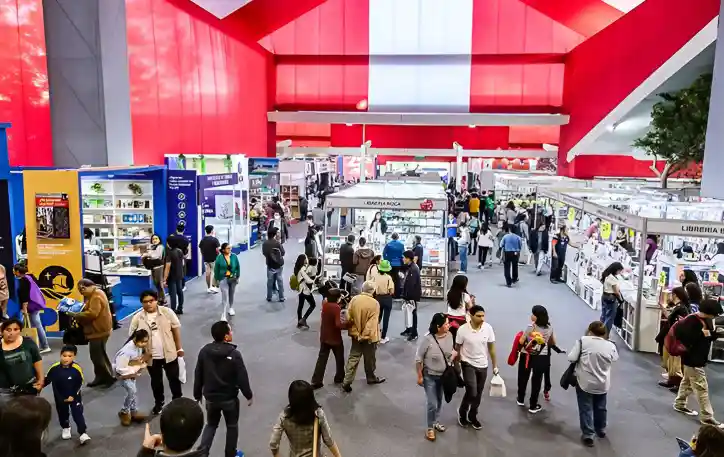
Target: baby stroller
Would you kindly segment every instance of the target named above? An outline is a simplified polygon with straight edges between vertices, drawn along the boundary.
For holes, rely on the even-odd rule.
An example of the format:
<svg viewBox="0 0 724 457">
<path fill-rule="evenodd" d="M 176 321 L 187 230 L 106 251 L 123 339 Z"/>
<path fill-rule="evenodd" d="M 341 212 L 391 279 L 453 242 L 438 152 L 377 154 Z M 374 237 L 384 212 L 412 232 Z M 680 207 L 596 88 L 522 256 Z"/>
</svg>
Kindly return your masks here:
<svg viewBox="0 0 724 457">
<path fill-rule="evenodd" d="M 315 287 L 325 300 L 328 299 L 329 293 L 332 289 L 339 289 L 341 294 L 339 302 L 341 308 L 346 309 L 349 304 L 351 297 L 349 293 L 343 289 L 339 288 L 339 284 L 333 280 L 326 278 L 319 277 L 316 279 L 316 283 Z"/>
</svg>

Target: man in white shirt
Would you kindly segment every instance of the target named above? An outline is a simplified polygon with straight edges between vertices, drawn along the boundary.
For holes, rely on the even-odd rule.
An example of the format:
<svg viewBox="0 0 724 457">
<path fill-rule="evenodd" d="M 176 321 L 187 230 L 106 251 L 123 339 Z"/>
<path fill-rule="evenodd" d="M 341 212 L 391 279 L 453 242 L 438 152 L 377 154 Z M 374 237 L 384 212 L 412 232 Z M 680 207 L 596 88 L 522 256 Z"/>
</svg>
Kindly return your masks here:
<svg viewBox="0 0 724 457">
<path fill-rule="evenodd" d="M 607 339 L 608 330 L 601 321 L 594 321 L 589 325 L 587 333 L 580 341 L 576 343 L 568 355 L 568 361 L 577 363 L 576 370 L 577 386 L 576 386 L 580 423 L 583 444 L 588 447 L 594 447 L 594 434 L 601 438 L 606 436 L 605 432 L 607 415 L 606 403 L 608 391 L 610 387 L 610 377 L 612 363 L 618 360 L 619 356 L 615 344 Z"/>
<path fill-rule="evenodd" d="M 478 419 L 478 410 L 482 397 L 490 358 L 493 366 L 493 374 L 498 374 L 498 369 L 495 350 L 495 336 L 492 326 L 485 322 L 485 312 L 483 306 L 475 305 L 469 308 L 470 319 L 469 323 L 464 324 L 458 329 L 455 340 L 455 350 L 460 354 L 463 378 L 465 385 L 465 393 L 458 412 L 458 423 L 463 427 L 470 425 L 476 430 L 480 430 L 482 426 Z"/>
</svg>

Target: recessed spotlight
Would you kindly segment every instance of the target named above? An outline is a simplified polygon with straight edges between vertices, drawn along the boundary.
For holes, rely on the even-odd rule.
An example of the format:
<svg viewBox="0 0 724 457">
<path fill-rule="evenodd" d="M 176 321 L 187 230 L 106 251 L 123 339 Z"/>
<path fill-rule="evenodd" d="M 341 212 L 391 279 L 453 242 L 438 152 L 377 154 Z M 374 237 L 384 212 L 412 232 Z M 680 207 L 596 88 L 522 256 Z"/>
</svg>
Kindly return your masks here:
<svg viewBox="0 0 724 457">
<path fill-rule="evenodd" d="M 471 125 L 470 123 L 469 128 L 476 128 L 476 125 L 472 124 Z"/>
<path fill-rule="evenodd" d="M 346 123 L 346 127 L 347 125 L 349 127 L 355 125 L 351 123 Z"/>
</svg>

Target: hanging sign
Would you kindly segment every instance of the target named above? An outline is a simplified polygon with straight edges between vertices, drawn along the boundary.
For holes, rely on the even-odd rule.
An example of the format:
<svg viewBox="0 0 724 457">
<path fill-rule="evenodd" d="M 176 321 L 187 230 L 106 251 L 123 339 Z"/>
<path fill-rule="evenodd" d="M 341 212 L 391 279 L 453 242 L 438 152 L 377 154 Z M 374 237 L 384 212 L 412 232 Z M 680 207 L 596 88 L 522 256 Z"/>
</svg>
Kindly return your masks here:
<svg viewBox="0 0 724 457">
<path fill-rule="evenodd" d="M 643 229 L 644 219 L 635 215 L 626 213 L 592 203 L 588 202 L 584 202 L 584 211 L 596 217 L 618 224 L 640 231 Z"/>
<path fill-rule="evenodd" d="M 718 222 L 696 221 L 673 220 L 655 219 L 648 219 L 647 224 L 647 232 L 650 234 L 658 234 L 679 235 L 697 237 L 702 237 L 715 238 L 724 237 L 724 223 Z"/>
<path fill-rule="evenodd" d="M 575 208 L 571 207 L 569 207 L 568 214 L 567 218 L 569 222 L 573 223 L 575 220 L 576 211 Z"/>
<path fill-rule="evenodd" d="M 601 238 L 604 240 L 610 240 L 611 238 L 612 227 L 610 222 L 606 221 L 602 221 L 600 226 Z"/>
<path fill-rule="evenodd" d="M 443 210 L 447 210 L 447 201 L 443 200 L 419 199 L 405 199 L 393 200 L 389 199 L 359 198 L 334 198 L 334 193 L 326 198 L 326 204 L 328 208 L 352 208 L 389 209 L 421 210 L 423 204 L 427 209 L 424 211 Z"/>
<path fill-rule="evenodd" d="M 179 224 L 183 224 L 186 228 L 183 233 L 189 241 L 191 247 L 190 251 L 192 261 L 188 263 L 187 275 L 191 277 L 198 276 L 197 263 L 198 250 L 193 247 L 198 246 L 197 189 L 197 174 L 195 170 L 172 170 L 168 170 L 167 181 L 167 194 L 168 222 L 171 230 L 174 230 Z"/>
</svg>

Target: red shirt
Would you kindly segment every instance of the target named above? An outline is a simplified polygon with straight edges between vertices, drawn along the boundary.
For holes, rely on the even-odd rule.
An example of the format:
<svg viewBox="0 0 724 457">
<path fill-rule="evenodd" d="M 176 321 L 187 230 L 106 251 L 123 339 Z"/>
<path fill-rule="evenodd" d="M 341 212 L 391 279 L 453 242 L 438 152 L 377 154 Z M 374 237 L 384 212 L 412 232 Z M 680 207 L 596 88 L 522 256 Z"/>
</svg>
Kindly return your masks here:
<svg viewBox="0 0 724 457">
<path fill-rule="evenodd" d="M 341 306 L 337 303 L 330 303 L 325 299 L 322 304 L 321 320 L 320 339 L 321 342 L 329 345 L 338 345 L 342 344 L 342 336 L 341 332 L 343 328 L 341 321 Z"/>
</svg>

